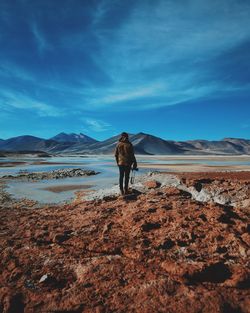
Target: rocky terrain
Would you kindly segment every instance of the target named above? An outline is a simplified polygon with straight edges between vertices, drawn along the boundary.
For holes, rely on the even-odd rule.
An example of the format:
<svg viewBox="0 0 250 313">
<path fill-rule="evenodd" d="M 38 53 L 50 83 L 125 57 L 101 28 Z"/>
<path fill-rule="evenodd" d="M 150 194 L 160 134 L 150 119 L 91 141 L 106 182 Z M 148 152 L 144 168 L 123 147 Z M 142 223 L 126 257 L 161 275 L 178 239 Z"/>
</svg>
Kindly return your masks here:
<svg viewBox="0 0 250 313">
<path fill-rule="evenodd" d="M 86 170 L 79 168 L 74 168 L 72 169 L 62 169 L 44 172 L 32 172 L 22 171 L 17 175 L 6 175 L 2 176 L 2 179 L 10 179 L 33 180 L 54 179 L 62 179 L 68 177 L 76 177 L 87 176 L 96 175 L 99 173 L 92 170 Z"/>
<path fill-rule="evenodd" d="M 28 200 L 12 201 L 7 194 L 0 201 L 1 218 L 0 227 L 0 244 L 1 250 L 0 273 L 0 312 L 116 312 L 125 312 L 216 313 L 248 313 L 250 305 L 249 278 L 249 244 L 250 246 L 249 199 L 250 172 L 239 172 L 235 173 L 183 173 L 176 176 L 162 173 L 154 173 L 138 183 L 139 189 L 124 197 L 113 195 L 90 201 L 83 200 L 81 192 L 72 204 L 53 206 L 42 206 L 35 208 L 35 204 Z M 197 198 L 202 191 L 206 190 L 206 197 Z"/>
</svg>

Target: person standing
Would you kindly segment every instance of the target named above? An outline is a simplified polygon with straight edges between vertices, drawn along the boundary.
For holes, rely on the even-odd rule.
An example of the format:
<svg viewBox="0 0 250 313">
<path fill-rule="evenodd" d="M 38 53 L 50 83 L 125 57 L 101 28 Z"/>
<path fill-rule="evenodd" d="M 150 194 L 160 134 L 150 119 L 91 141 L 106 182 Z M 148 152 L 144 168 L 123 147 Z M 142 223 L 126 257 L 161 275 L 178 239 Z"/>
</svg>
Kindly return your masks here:
<svg viewBox="0 0 250 313">
<path fill-rule="evenodd" d="M 137 162 L 134 153 L 134 149 L 132 144 L 129 140 L 129 135 L 125 132 L 123 132 L 116 147 L 115 152 L 115 156 L 117 164 L 119 168 L 119 184 L 121 195 L 128 194 L 128 189 L 130 172 L 132 167 L 133 170 L 137 170 Z"/>
</svg>

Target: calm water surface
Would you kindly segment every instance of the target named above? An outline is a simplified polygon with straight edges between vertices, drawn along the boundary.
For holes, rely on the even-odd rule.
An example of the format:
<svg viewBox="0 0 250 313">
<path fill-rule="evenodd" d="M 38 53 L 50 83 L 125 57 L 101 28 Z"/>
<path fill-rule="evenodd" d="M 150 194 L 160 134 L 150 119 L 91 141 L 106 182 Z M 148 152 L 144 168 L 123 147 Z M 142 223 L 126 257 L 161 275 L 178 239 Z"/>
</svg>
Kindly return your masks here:
<svg viewBox="0 0 250 313">
<path fill-rule="evenodd" d="M 100 172 L 100 174 L 87 177 L 78 177 L 55 180 L 46 180 L 35 182 L 27 182 L 11 181 L 8 185 L 8 192 L 17 198 L 21 198 L 25 197 L 45 203 L 54 203 L 71 200 L 74 196 L 74 192 L 82 185 L 91 185 L 91 189 L 109 188 L 118 182 L 118 169 L 113 157 L 109 156 L 93 156 L 89 157 L 62 157 L 40 158 L 0 158 L 0 163 L 15 162 L 25 162 L 27 163 L 13 167 L 0 167 L 0 177 L 11 174 L 16 176 L 21 169 L 30 172 L 37 172 L 50 171 L 65 168 L 81 168 L 94 170 Z M 213 160 L 204 158 L 200 159 L 194 158 L 173 159 L 161 158 L 157 159 L 152 157 L 138 157 L 138 163 L 149 163 L 153 165 L 162 164 L 185 164 L 190 163 L 195 164 L 222 165 L 250 165 L 250 160 L 232 160 L 226 161 L 223 157 L 221 161 L 217 159 Z M 76 189 L 58 193 L 51 191 L 44 190 L 44 188 L 56 186 L 66 186 L 69 185 L 74 185 Z M 151 170 L 149 169 L 140 169 L 137 175 L 141 175 Z M 32 164 L 35 162 L 45 162 L 49 164 Z"/>
</svg>

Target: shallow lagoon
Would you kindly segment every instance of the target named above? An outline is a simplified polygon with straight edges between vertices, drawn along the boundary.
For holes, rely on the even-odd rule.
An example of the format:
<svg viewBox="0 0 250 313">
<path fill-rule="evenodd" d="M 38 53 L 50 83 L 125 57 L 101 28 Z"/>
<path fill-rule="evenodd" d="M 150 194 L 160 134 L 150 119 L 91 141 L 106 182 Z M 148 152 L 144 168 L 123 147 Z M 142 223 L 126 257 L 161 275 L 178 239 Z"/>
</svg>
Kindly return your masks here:
<svg viewBox="0 0 250 313">
<path fill-rule="evenodd" d="M 75 191 L 84 189 L 84 184 L 89 189 L 93 190 L 103 188 L 109 188 L 116 184 L 118 180 L 118 170 L 113 156 L 64 156 L 62 157 L 40 158 L 29 157 L 7 158 L 0 158 L 0 177 L 7 175 L 17 175 L 19 171 L 37 172 L 44 171 L 50 171 L 65 168 L 81 168 L 94 170 L 100 172 L 100 174 L 92 176 L 69 178 L 54 180 L 45 180 L 34 182 L 22 182 L 15 180 L 8 182 L 8 192 L 16 198 L 22 198 L 24 197 L 46 203 L 54 203 L 71 200 L 75 195 Z M 162 165 L 166 165 L 165 171 L 175 171 L 170 165 L 188 165 L 203 164 L 213 166 L 233 166 L 237 165 L 246 166 L 250 166 L 250 157 L 225 157 L 213 156 L 215 157 L 186 156 L 182 157 L 178 156 L 138 156 L 137 158 L 140 171 L 135 175 L 141 175 L 153 170 L 157 170 L 157 164 L 162 171 Z M 16 162 L 23 162 L 25 163 L 9 166 L 5 166 L 4 163 L 13 163 Z M 50 191 L 54 189 L 60 189 L 59 186 L 64 186 L 60 192 Z M 146 163 L 148 168 L 143 168 Z M 169 163 L 170 168 L 166 168 Z M 51 186 L 51 190 L 44 190 L 50 188 Z M 151 163 L 152 168 L 149 167 Z"/>
</svg>

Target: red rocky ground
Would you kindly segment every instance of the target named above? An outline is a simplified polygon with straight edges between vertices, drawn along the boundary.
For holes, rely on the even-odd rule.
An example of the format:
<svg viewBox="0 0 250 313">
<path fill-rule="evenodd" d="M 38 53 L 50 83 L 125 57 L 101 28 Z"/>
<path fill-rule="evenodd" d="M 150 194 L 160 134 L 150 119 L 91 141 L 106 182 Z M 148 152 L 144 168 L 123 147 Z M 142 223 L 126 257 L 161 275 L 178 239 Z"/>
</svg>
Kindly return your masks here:
<svg viewBox="0 0 250 313">
<path fill-rule="evenodd" d="M 215 312 L 230 313 L 249 312 L 250 303 L 249 292 L 249 246 L 250 242 L 249 207 L 234 207 L 203 203 L 192 200 L 189 193 L 173 188 L 161 188 L 156 184 L 145 194 L 130 195 L 125 198 L 107 198 L 101 201 L 85 202 L 78 201 L 69 205 L 33 208 L 31 203 L 20 202 L 3 205 L 0 212 L 1 216 L 0 242 L 1 246 L 0 273 L 0 312 L 87 312 L 130 312 L 211 313 Z M 224 189 L 232 189 L 234 184 L 249 188 L 250 174 L 231 174 L 216 177 L 211 174 L 182 174 L 181 178 L 191 185 L 209 178 L 206 183 L 216 187 L 223 178 Z"/>
</svg>

